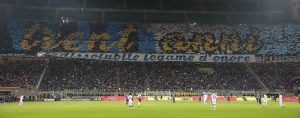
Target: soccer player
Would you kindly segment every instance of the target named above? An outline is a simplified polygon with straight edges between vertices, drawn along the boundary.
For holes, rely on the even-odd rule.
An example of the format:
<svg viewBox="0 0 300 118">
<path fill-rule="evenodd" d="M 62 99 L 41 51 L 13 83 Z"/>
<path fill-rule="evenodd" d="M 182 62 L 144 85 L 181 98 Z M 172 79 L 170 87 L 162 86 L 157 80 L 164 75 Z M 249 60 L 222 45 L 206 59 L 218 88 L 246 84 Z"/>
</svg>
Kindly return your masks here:
<svg viewBox="0 0 300 118">
<path fill-rule="evenodd" d="M 268 95 L 264 94 L 263 104 L 263 108 L 267 107 L 267 103 L 268 101 L 267 96 Z"/>
<path fill-rule="evenodd" d="M 227 99 L 227 101 L 230 102 L 230 96 L 228 94 Z"/>
<path fill-rule="evenodd" d="M 257 104 L 259 104 L 259 95 L 257 93 L 256 100 Z"/>
<path fill-rule="evenodd" d="M 300 103 L 300 93 L 298 96 L 298 103 Z"/>
<path fill-rule="evenodd" d="M 207 100 L 208 96 L 207 94 L 204 94 L 203 99 L 203 104 L 207 104 Z"/>
<path fill-rule="evenodd" d="M 258 95 L 258 102 L 260 106 L 261 104 L 261 95 Z"/>
<path fill-rule="evenodd" d="M 217 96 L 214 92 L 211 96 L 212 107 L 211 110 L 215 110 L 216 109 L 217 97 Z"/>
<path fill-rule="evenodd" d="M 175 93 L 171 95 L 172 103 L 175 103 Z"/>
<path fill-rule="evenodd" d="M 126 105 L 128 105 L 128 103 L 129 99 L 128 101 L 128 96 L 126 96 Z"/>
<path fill-rule="evenodd" d="M 23 101 L 24 97 L 22 94 L 20 97 L 19 104 L 19 106 L 22 106 L 23 105 Z"/>
<path fill-rule="evenodd" d="M 284 108 L 283 101 L 283 97 L 280 93 L 279 96 L 279 104 L 280 108 Z"/>
<path fill-rule="evenodd" d="M 138 95 L 138 106 L 141 107 L 141 105 L 142 97 L 140 93 Z"/>
<path fill-rule="evenodd" d="M 202 101 L 202 97 L 200 96 L 199 95 L 198 101 L 201 102 Z"/>
<path fill-rule="evenodd" d="M 273 101 L 276 102 L 277 100 L 276 101 L 277 97 L 278 96 L 271 96 L 273 97 Z"/>
<path fill-rule="evenodd" d="M 134 109 L 133 106 L 133 97 L 130 92 L 127 98 L 128 98 L 128 104 L 130 109 L 133 110 Z"/>
</svg>

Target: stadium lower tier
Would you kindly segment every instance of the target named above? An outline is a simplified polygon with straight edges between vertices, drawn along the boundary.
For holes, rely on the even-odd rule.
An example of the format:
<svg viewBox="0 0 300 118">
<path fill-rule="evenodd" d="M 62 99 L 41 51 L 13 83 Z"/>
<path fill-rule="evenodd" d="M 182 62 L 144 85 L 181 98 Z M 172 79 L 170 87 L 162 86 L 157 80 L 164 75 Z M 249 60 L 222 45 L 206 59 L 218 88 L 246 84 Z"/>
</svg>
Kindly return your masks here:
<svg viewBox="0 0 300 118">
<path fill-rule="evenodd" d="M 0 62 L 0 87 L 14 87 L 29 88 L 38 87 L 39 90 L 48 90 L 52 91 L 61 90 L 79 89 L 82 90 L 87 89 L 111 91 L 129 90 L 130 91 L 157 90 L 195 90 L 199 89 L 212 90 L 261 90 L 267 88 L 270 90 L 291 90 L 300 87 L 300 62 L 290 62 L 270 63 L 266 62 L 254 63 L 190 63 L 168 62 L 149 62 L 145 63 L 133 62 L 115 62 L 107 61 L 85 60 L 54 59 L 49 61 L 39 60 L 9 60 Z"/>
</svg>

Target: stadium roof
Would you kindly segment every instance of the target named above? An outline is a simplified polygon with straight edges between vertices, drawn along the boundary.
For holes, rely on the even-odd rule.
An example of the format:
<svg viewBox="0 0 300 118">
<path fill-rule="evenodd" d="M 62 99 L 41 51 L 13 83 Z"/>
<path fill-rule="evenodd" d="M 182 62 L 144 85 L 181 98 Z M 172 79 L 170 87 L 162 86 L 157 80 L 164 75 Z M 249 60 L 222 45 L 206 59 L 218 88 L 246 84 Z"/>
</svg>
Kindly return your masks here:
<svg viewBox="0 0 300 118">
<path fill-rule="evenodd" d="M 284 0 L 0 0 L 0 19 L 23 19 L 46 20 L 57 20 L 61 17 L 67 17 L 72 21 L 85 21 L 108 22 L 142 22 L 177 23 L 196 22 L 206 24 L 258 24 L 281 23 L 288 23 L 293 22 L 289 16 L 288 3 Z"/>
</svg>

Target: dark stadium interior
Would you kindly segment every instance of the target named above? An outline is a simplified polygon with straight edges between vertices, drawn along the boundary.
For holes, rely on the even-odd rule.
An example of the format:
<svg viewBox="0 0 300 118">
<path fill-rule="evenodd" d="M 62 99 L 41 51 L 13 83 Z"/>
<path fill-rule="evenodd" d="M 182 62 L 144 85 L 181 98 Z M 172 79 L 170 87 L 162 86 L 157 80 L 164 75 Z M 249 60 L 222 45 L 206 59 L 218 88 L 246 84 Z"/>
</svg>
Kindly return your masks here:
<svg viewBox="0 0 300 118">
<path fill-rule="evenodd" d="M 11 19 L 15 18 L 20 19 L 49 20 L 57 20 L 61 17 L 68 17 L 73 21 L 85 21 L 108 22 L 135 22 L 158 23 L 186 23 L 195 22 L 203 24 L 265 24 L 288 23 L 294 22 L 289 14 L 290 14 L 288 5 L 288 1 L 284 0 L 37 0 L 1 0 L 0 3 L 1 8 L 0 16 L 6 16 L 4 17 L 0 17 L 0 19 Z"/>
</svg>

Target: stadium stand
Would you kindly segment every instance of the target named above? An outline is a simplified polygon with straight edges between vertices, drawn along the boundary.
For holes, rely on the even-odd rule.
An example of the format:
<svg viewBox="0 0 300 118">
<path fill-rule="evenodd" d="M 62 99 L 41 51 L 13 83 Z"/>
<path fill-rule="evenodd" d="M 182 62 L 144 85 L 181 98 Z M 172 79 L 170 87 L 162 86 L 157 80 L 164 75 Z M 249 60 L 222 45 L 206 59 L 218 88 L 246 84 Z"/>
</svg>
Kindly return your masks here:
<svg viewBox="0 0 300 118">
<path fill-rule="evenodd" d="M 51 60 L 49 64 L 48 70 L 41 85 L 41 89 L 51 91 L 55 90 L 76 89 L 97 89 L 105 91 L 116 91 L 120 88 L 123 90 L 134 90 L 134 91 L 151 89 L 152 90 L 188 90 L 192 88 L 195 90 L 199 89 L 212 90 L 259 90 L 263 89 L 252 75 L 248 72 L 243 63 L 228 64 L 224 63 L 211 63 L 206 67 L 211 69 L 211 72 L 201 71 L 203 64 L 179 63 L 172 62 L 166 63 L 147 63 L 125 62 L 102 62 L 91 60 Z M 299 74 L 297 71 L 297 67 L 299 67 L 299 63 L 292 62 L 276 63 L 270 63 L 262 62 L 260 63 L 249 63 L 250 67 L 254 70 L 263 82 L 272 90 L 282 89 L 291 90 L 300 85 Z M 1 75 L 1 87 L 31 87 L 37 84 L 37 80 L 44 64 L 42 61 L 13 61 L 0 64 L 2 71 Z M 17 68 L 19 72 L 13 71 Z M 14 72 L 17 74 L 12 74 Z"/>
<path fill-rule="evenodd" d="M 168 117 L 177 118 L 196 118 L 200 117 L 219 118 L 223 116 L 231 118 L 241 117 L 252 118 L 299 118 L 300 96 L 300 0 L 0 0 L 0 118 L 34 118 L 38 117 L 49 118 L 121 118 L 164 118 Z"/>
<path fill-rule="evenodd" d="M 39 78 L 38 78 L 44 65 L 43 61 L 34 60 L 26 61 L 14 60 L 16 61 L 2 62 L 1 61 L 0 68 L 0 87 L 14 87 L 27 88 L 31 89 L 32 88 L 36 85 Z"/>
<path fill-rule="evenodd" d="M 0 0 L 0 54 L 2 58 L 0 65 L 0 87 L 8 87 L 35 88 L 42 91 L 87 90 L 114 91 L 166 90 L 190 91 L 195 90 L 216 90 L 245 91 L 268 90 L 272 91 L 283 90 L 291 92 L 299 87 L 299 72 L 300 32 L 300 26 L 291 16 L 288 7 L 289 1 L 277 0 L 142 0 L 50 0 Z M 72 54 L 79 53 L 92 54 L 90 53 L 151 54 L 190 55 L 246 55 L 254 56 L 250 62 L 224 63 L 214 61 L 202 63 L 198 62 L 141 62 L 121 62 L 98 60 L 88 60 L 88 58 L 74 59 L 67 59 L 57 58 L 51 54 L 55 52 Z M 22 61 L 15 61 L 15 58 L 21 58 Z M 41 54 L 41 58 L 36 57 L 37 54 Z M 39 58 L 44 61 L 35 60 Z M 44 74 L 43 69 L 47 69 Z"/>
</svg>

